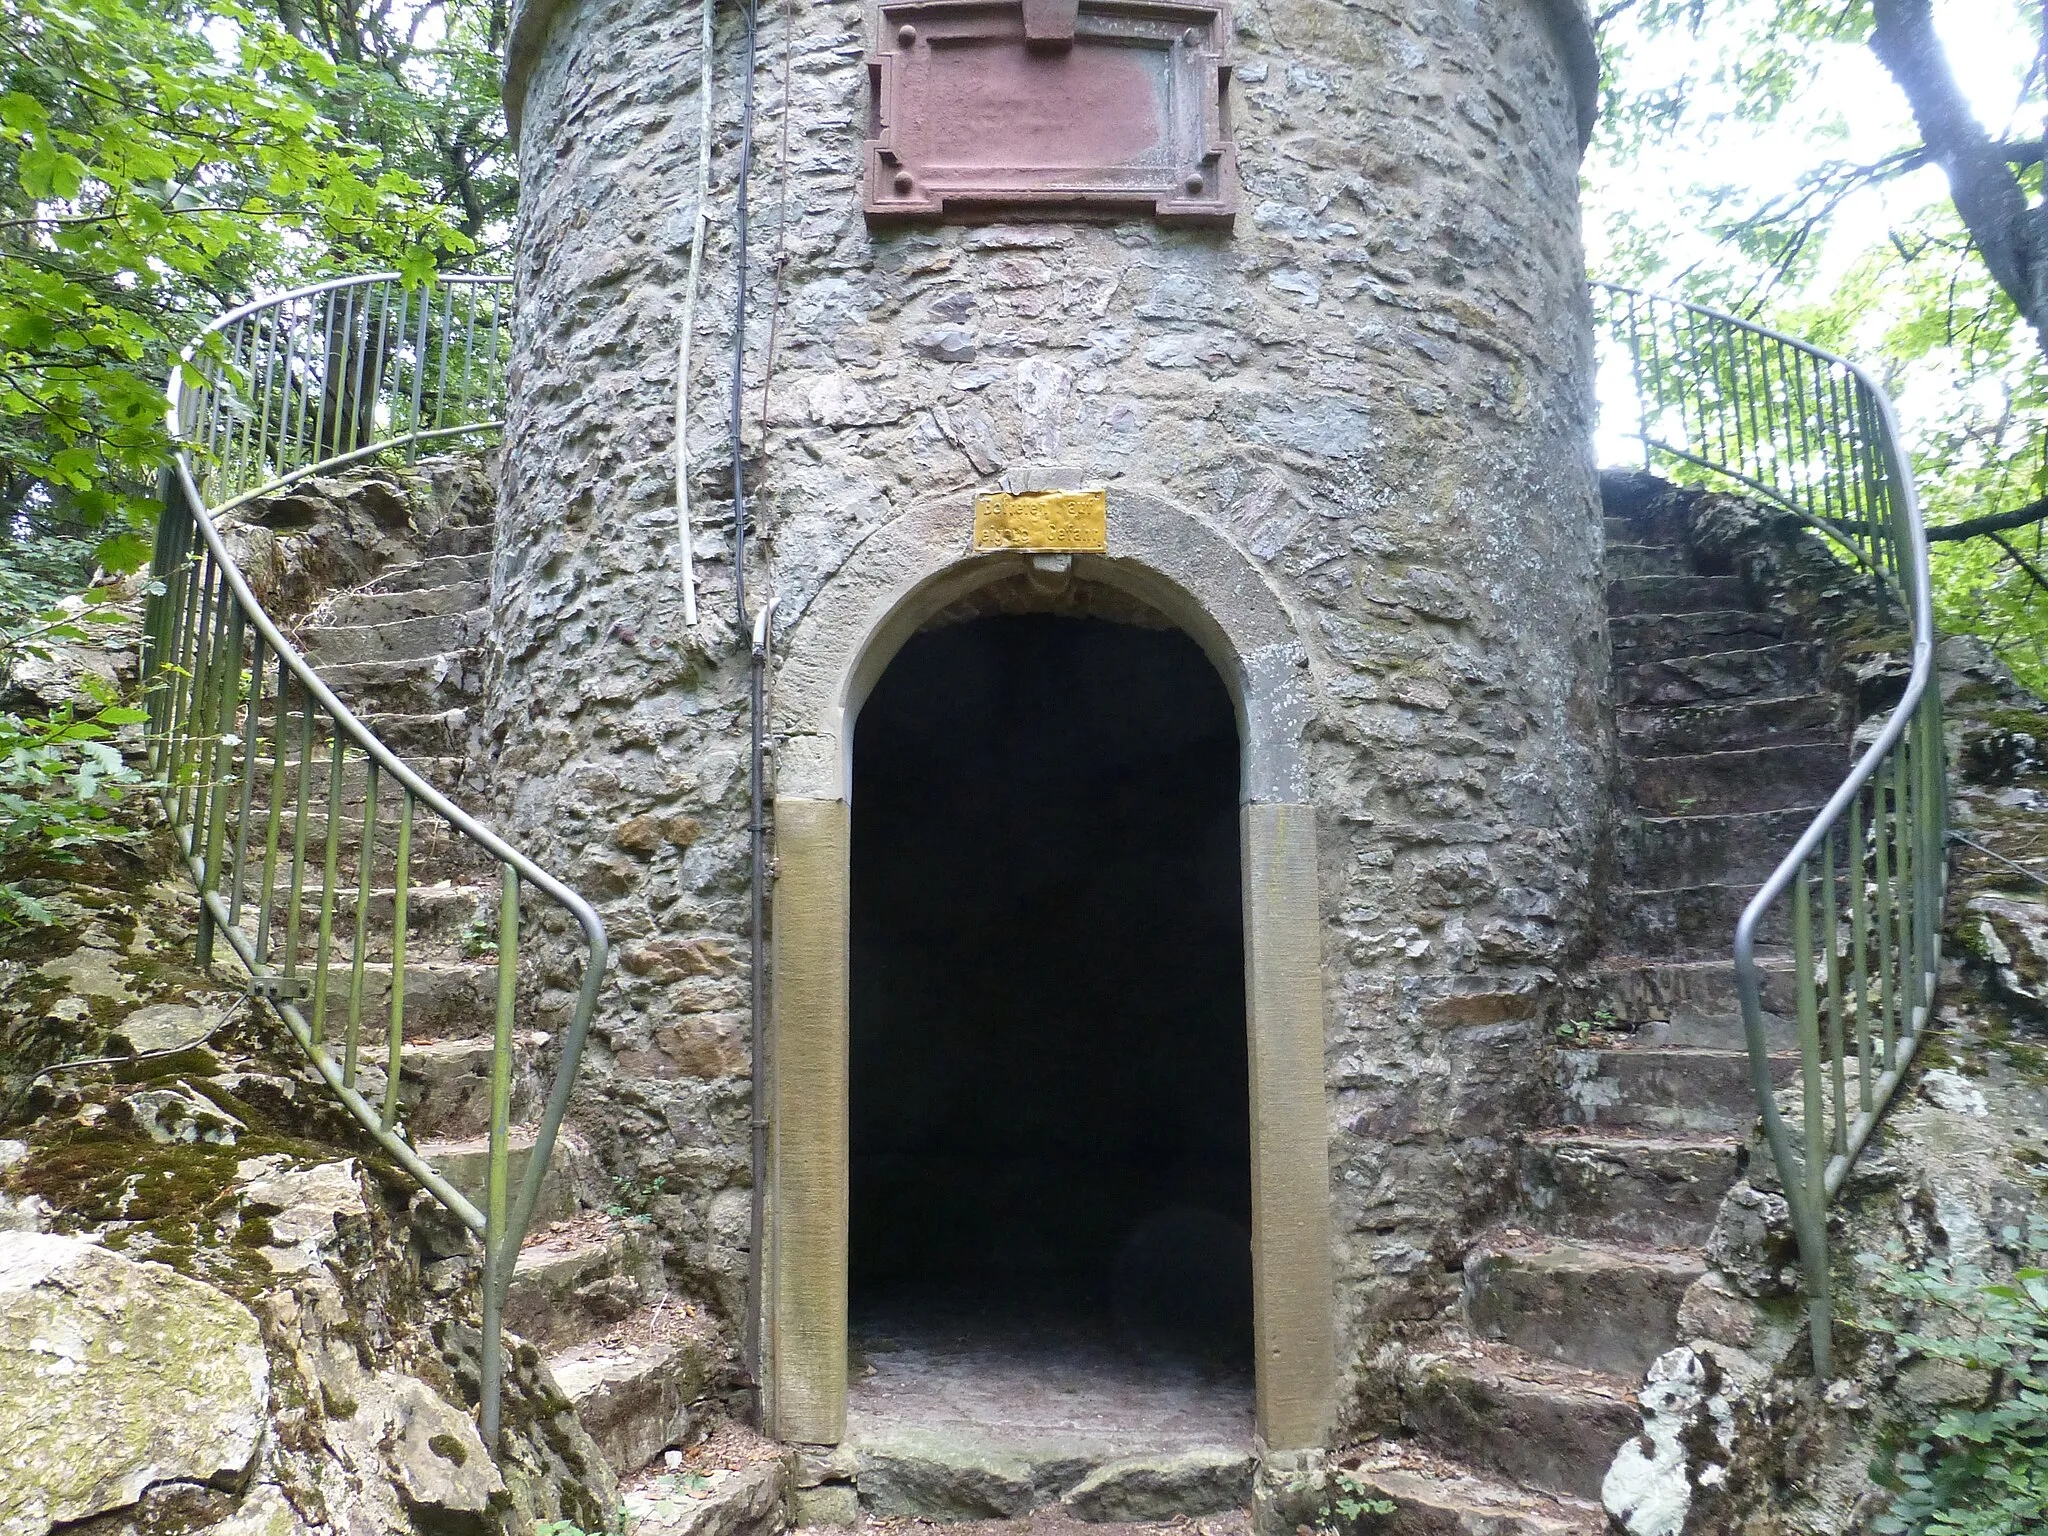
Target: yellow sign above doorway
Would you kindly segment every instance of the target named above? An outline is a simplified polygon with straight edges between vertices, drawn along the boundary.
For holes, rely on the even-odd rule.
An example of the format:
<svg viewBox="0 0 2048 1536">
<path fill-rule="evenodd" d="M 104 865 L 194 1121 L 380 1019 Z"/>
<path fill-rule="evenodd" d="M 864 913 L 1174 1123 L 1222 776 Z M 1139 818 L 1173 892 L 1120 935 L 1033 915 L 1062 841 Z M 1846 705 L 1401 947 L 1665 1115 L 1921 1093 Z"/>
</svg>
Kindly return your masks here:
<svg viewBox="0 0 2048 1536">
<path fill-rule="evenodd" d="M 978 552 L 1075 553 L 1107 553 L 1107 490 L 1081 491 L 1039 491 L 1019 493 L 985 493 L 976 497 L 973 547 Z"/>
</svg>

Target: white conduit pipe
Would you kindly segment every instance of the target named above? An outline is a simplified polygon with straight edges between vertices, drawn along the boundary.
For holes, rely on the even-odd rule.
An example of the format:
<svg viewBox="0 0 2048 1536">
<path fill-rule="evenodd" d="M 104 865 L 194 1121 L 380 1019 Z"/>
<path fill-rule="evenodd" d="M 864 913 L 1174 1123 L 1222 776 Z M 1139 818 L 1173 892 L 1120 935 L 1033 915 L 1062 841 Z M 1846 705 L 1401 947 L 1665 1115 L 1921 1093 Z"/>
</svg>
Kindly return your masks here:
<svg viewBox="0 0 2048 1536">
<path fill-rule="evenodd" d="M 699 619 L 695 586 L 692 523 L 689 500 L 689 454 L 688 431 L 692 339 L 701 265 L 707 229 L 713 119 L 713 65 L 715 0 L 702 0 L 702 29 L 700 47 L 700 124 L 697 190 L 678 356 L 674 439 L 675 443 L 676 500 L 685 625 L 693 628 Z"/>
</svg>

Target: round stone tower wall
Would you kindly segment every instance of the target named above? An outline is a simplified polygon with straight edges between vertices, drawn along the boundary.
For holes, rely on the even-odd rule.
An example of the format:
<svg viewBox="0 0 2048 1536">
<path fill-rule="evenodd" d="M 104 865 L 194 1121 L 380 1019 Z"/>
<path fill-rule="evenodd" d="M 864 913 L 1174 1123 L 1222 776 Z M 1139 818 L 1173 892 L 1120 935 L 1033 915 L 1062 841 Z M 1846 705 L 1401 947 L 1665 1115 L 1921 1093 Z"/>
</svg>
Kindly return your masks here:
<svg viewBox="0 0 2048 1536">
<path fill-rule="evenodd" d="M 1576 175 L 1591 84 L 1584 19 L 1538 0 L 1402 6 L 1269 0 L 1236 10 L 1228 98 L 1242 198 L 1232 229 L 1064 216 L 872 228 L 862 213 L 870 15 L 856 3 L 762 5 L 742 422 L 752 526 L 748 593 L 775 595 L 777 636 L 801 633 L 857 550 L 905 517 L 970 519 L 976 492 L 1083 485 L 1196 520 L 1236 551 L 1290 627 L 1306 699 L 1295 741 L 1315 815 L 1336 1328 L 1351 1417 L 1370 1413 L 1365 1355 L 1400 1320 L 1432 1316 L 1457 1294 L 1459 1255 L 1513 1185 L 1512 1136 L 1545 1113 L 1553 982 L 1589 939 L 1589 886 L 1606 799 L 1605 646 Z M 718 12 L 712 184 L 689 421 L 700 622 L 685 625 L 674 475 L 677 347 L 696 206 L 700 11 L 669 0 L 528 0 L 515 21 L 510 88 L 521 168 L 515 351 L 493 595 L 498 653 L 487 722 L 502 816 L 514 837 L 600 904 L 616 952 L 575 1117 L 628 1202 L 656 1218 L 679 1269 L 733 1313 L 742 1296 L 748 1209 L 748 648 L 734 609 L 726 397 L 732 354 L 740 11 Z"/>
</svg>

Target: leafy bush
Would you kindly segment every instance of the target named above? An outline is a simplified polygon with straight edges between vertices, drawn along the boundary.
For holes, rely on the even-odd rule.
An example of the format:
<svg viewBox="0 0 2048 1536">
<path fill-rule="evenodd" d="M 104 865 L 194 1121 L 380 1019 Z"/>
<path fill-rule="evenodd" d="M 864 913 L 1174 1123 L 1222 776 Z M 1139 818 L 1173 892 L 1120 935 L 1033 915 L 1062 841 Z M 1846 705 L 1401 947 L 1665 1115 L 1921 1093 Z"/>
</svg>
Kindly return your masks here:
<svg viewBox="0 0 2048 1536">
<path fill-rule="evenodd" d="M 77 680 L 92 702 L 84 711 L 68 703 L 47 714 L 0 712 L 0 874 L 20 876 L 35 864 L 77 864 L 85 846 L 135 836 L 134 828 L 115 811 L 125 794 L 143 779 L 111 741 L 120 727 L 145 722 L 147 712 L 121 703 L 108 686 L 87 674 Z M 87 642 L 119 617 L 116 594 L 106 589 L 89 590 L 78 603 L 30 610 L 20 600 L 37 592 L 38 574 L 11 567 L 0 571 L 0 673 L 9 673 L 25 657 L 49 658 L 58 644 Z M 0 933 L 54 920 L 50 909 L 15 879 L 0 880 Z"/>
<path fill-rule="evenodd" d="M 1908 1355 L 1946 1364 L 1981 1378 L 1984 1389 L 1973 1405 L 1952 1407 L 1907 1432 L 1888 1463 L 1872 1467 L 1877 1481 L 1895 1491 L 1893 1504 L 1871 1527 L 1886 1536 L 2016 1536 L 2048 1530 L 2048 1269 L 2021 1268 L 2008 1283 L 1937 1271 L 1890 1268 L 1878 1276 L 1881 1287 L 1911 1304 L 1912 1328 L 1878 1323 Z"/>
</svg>

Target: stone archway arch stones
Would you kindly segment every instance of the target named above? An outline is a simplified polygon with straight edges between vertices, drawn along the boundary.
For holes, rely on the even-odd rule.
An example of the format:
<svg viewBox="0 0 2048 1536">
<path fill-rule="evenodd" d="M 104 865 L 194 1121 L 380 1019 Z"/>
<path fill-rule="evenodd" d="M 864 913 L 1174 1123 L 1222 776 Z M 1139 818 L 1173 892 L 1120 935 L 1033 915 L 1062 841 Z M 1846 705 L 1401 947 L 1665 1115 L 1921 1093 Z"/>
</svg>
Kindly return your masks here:
<svg viewBox="0 0 2048 1536">
<path fill-rule="evenodd" d="M 850 805 L 853 734 L 860 704 L 902 644 L 938 611 L 1029 566 L 1029 556 L 973 552 L 971 496 L 916 507 L 869 532 L 818 586 L 785 633 L 772 711 L 776 748 L 769 1157 L 763 1329 L 768 1421 L 780 1440 L 834 1444 L 845 1434 L 849 1156 L 848 1119 Z M 1329 1428 L 1335 1372 L 1323 999 L 1315 828 L 1302 746 L 1312 700 L 1306 653 L 1283 606 L 1252 560 L 1213 524 L 1158 495 L 1119 489 L 1110 493 L 1107 554 L 1073 556 L 1074 578 L 1114 586 L 1160 611 L 1199 642 L 1223 678 L 1237 708 L 1242 754 L 1240 833 L 1251 1098 L 1255 1336 L 1258 1428 L 1269 1449 L 1319 1445 Z"/>
</svg>

